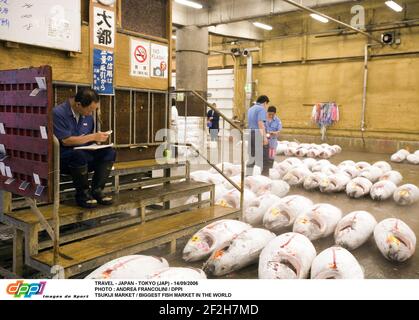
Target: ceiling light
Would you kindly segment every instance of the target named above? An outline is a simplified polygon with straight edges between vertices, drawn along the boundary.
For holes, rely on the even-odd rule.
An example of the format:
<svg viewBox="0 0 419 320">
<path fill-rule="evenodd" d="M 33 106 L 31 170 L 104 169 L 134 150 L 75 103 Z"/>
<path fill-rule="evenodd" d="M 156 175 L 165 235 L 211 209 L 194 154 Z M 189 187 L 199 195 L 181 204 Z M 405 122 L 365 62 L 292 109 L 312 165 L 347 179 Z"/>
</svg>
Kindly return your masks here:
<svg viewBox="0 0 419 320">
<path fill-rule="evenodd" d="M 274 28 L 273 27 L 269 25 L 258 22 L 253 22 L 253 25 L 259 28 L 270 31 Z"/>
<path fill-rule="evenodd" d="M 403 9 L 400 5 L 393 1 L 386 1 L 385 4 L 392 9 L 397 12 L 399 12 L 403 11 Z"/>
<path fill-rule="evenodd" d="M 200 4 L 192 1 L 186 0 L 175 0 L 176 3 L 190 7 L 197 9 L 201 9 L 204 7 Z"/>
<path fill-rule="evenodd" d="M 310 16 L 314 19 L 323 23 L 328 23 L 329 21 L 328 19 L 320 15 L 313 13 L 311 13 Z"/>
</svg>

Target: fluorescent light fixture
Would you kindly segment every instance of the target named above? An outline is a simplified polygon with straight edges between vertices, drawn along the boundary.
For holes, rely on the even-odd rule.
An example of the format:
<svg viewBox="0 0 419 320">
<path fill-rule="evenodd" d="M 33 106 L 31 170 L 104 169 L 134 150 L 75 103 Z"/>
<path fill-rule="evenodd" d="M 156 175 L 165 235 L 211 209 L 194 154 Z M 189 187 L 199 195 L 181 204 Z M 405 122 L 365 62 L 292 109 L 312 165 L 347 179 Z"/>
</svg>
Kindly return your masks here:
<svg viewBox="0 0 419 320">
<path fill-rule="evenodd" d="M 329 21 L 328 19 L 320 15 L 313 13 L 311 13 L 310 16 L 314 19 L 323 23 L 328 23 Z"/>
<path fill-rule="evenodd" d="M 269 25 L 258 22 L 253 22 L 253 25 L 259 28 L 270 31 L 274 28 L 273 27 Z"/>
<path fill-rule="evenodd" d="M 174 40 L 178 39 L 177 38 L 176 35 L 172 35 L 171 39 L 172 38 Z"/>
<path fill-rule="evenodd" d="M 403 11 L 403 7 L 402 7 L 394 1 L 386 1 L 385 4 L 392 9 L 397 12 L 399 12 Z"/>
<path fill-rule="evenodd" d="M 204 7 L 200 4 L 192 1 L 186 0 L 175 0 L 176 3 L 190 7 L 197 9 L 201 9 Z"/>
</svg>

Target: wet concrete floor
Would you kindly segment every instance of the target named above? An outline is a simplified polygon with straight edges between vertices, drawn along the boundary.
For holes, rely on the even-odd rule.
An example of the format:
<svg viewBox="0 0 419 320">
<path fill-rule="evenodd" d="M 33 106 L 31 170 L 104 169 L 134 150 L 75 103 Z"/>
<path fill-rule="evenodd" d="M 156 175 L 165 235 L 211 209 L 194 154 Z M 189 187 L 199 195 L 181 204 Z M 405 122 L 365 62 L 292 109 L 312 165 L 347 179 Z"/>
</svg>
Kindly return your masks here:
<svg viewBox="0 0 419 320">
<path fill-rule="evenodd" d="M 400 206 L 395 203 L 392 198 L 381 202 L 373 201 L 369 196 L 361 199 L 352 199 L 347 197 L 345 193 L 333 194 L 323 194 L 318 191 L 309 192 L 300 187 L 295 187 L 290 190 L 289 194 L 297 194 L 305 196 L 309 198 L 315 203 L 329 203 L 338 207 L 343 211 L 344 215 L 357 210 L 364 210 L 373 214 L 378 222 L 387 218 L 397 218 L 402 220 L 409 225 L 418 237 L 419 235 L 419 203 L 409 206 Z M 371 237 L 367 243 L 352 252 L 364 269 L 365 277 L 369 279 L 419 279 L 419 248 L 413 257 L 402 263 L 396 263 L 388 261 L 382 256 Z M 378 154 L 355 152 L 344 152 L 340 154 L 336 155 L 329 160 L 336 165 L 345 160 L 364 161 L 371 163 L 382 160 L 389 162 L 390 155 L 386 154 Z M 419 186 L 419 165 L 413 165 L 405 163 L 401 164 L 391 163 L 393 169 L 399 171 L 403 176 L 403 184 L 407 183 L 411 183 Z M 182 239 L 178 244 L 178 249 L 176 255 L 171 257 L 167 257 L 171 266 L 185 266 L 202 267 L 203 262 L 189 263 L 185 263 L 181 258 L 181 252 L 187 239 Z M 239 271 L 232 273 L 221 278 L 257 279 L 257 263 Z M 313 243 L 318 253 L 325 249 L 334 245 L 333 235 L 326 238 L 314 241 Z M 278 162 L 286 158 L 284 157 L 277 157 Z M 154 249 L 154 253 L 158 253 L 158 250 Z M 285 232 L 291 231 L 291 227 L 290 229 Z"/>
</svg>

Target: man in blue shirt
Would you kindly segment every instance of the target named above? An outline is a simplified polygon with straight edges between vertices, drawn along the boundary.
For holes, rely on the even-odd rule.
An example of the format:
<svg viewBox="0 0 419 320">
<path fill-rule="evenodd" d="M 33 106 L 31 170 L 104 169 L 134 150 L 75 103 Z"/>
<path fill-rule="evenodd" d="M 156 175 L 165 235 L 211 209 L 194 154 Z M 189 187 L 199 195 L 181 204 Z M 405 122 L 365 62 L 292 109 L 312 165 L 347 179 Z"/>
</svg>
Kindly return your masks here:
<svg viewBox="0 0 419 320">
<path fill-rule="evenodd" d="M 217 141 L 219 129 L 219 121 L 220 117 L 218 113 L 211 109 L 207 112 L 207 124 L 209 129 L 211 140 L 212 141 Z"/>
<path fill-rule="evenodd" d="M 273 161 L 276 154 L 276 150 L 278 143 L 278 139 L 281 128 L 282 130 L 282 125 L 281 121 L 276 115 L 276 107 L 274 106 L 270 106 L 267 111 L 267 121 L 265 122 L 267 135 L 268 136 L 269 146 L 269 158 Z"/>
<path fill-rule="evenodd" d="M 263 95 L 258 98 L 256 102 L 248 111 L 248 129 L 250 130 L 249 153 L 249 159 L 247 166 L 249 169 L 249 174 L 251 174 L 250 170 L 253 172 L 253 169 L 256 164 L 262 168 L 262 175 L 269 176 L 269 159 L 268 155 L 269 149 L 265 126 L 268 105 L 270 101 L 266 95 Z"/>
<path fill-rule="evenodd" d="M 57 106 L 53 110 L 53 114 L 54 134 L 60 142 L 60 160 L 61 172 L 70 174 L 73 179 L 73 183 L 76 190 L 76 201 L 79 206 L 86 208 L 93 208 L 99 203 L 105 205 L 112 204 L 112 197 L 103 195 L 104 187 L 116 157 L 115 149 L 110 148 L 106 148 L 95 150 L 75 150 L 74 147 L 87 145 L 97 142 L 104 142 L 109 138 L 109 134 L 102 132 L 94 133 L 94 122 L 92 114 L 99 106 L 99 96 L 94 90 L 88 88 L 78 91 L 75 97 L 71 98 L 62 104 Z M 89 188 L 88 175 L 89 171 L 94 171 L 91 188 Z"/>
</svg>

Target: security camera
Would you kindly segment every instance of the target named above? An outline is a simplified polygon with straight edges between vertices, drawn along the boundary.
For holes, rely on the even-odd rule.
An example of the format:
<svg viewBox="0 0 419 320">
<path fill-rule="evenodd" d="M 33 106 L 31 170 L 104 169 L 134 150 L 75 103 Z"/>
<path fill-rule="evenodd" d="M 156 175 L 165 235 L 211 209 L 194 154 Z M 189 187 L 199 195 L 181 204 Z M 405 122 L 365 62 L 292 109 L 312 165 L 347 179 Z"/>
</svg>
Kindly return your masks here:
<svg viewBox="0 0 419 320">
<path fill-rule="evenodd" d="M 233 48 L 232 47 L 231 52 L 234 56 L 239 56 L 241 55 L 241 51 L 240 48 Z"/>
<path fill-rule="evenodd" d="M 248 49 L 244 49 L 242 53 L 243 56 L 248 56 L 249 54 L 249 50 Z"/>
</svg>

